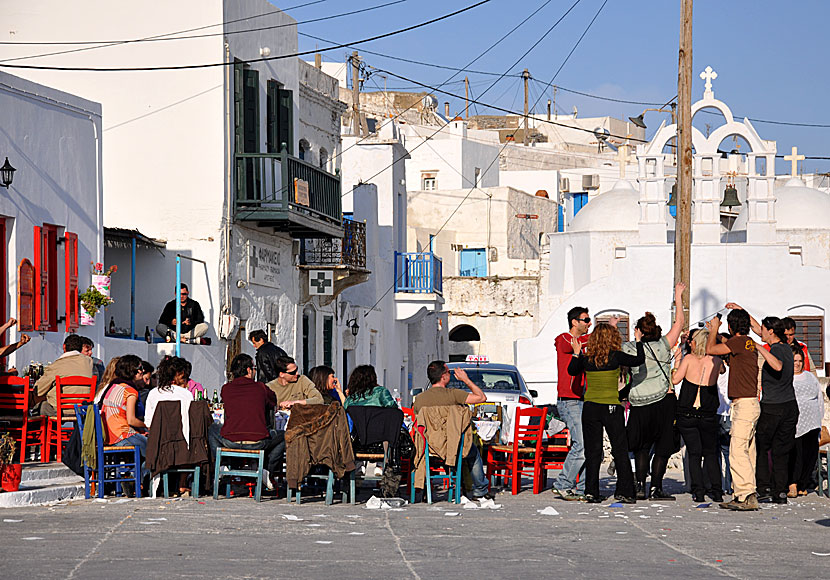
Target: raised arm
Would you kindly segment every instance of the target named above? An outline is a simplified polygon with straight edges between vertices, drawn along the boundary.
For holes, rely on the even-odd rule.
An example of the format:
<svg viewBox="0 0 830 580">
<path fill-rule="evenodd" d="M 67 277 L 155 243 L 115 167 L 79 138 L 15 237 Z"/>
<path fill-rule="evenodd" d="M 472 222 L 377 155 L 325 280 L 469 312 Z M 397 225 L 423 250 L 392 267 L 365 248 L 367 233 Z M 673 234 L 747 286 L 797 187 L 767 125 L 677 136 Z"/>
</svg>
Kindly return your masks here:
<svg viewBox="0 0 830 580">
<path fill-rule="evenodd" d="M 680 283 L 675 286 L 675 295 L 674 299 L 675 307 L 675 320 L 673 325 L 666 335 L 666 338 L 670 346 L 674 346 L 677 342 L 682 332 L 685 325 L 685 316 L 683 308 L 683 303 L 682 299 L 683 293 L 686 289 L 686 284 Z"/>
<path fill-rule="evenodd" d="M 751 328 L 756 335 L 761 336 L 761 326 L 757 320 L 751 315 L 749 315 Z M 725 307 L 731 310 L 746 310 L 736 303 L 730 302 L 725 305 Z"/>
<path fill-rule="evenodd" d="M 679 366 L 671 376 L 671 381 L 674 386 L 681 383 L 685 377 L 689 363 L 689 356 L 683 358 Z"/>
<path fill-rule="evenodd" d="M 486 402 L 487 398 L 485 394 L 480 387 L 470 380 L 466 372 L 460 368 L 453 369 L 455 377 L 464 383 L 472 392 L 467 396 L 465 403 L 468 404 L 476 404 Z"/>
<path fill-rule="evenodd" d="M 17 324 L 17 320 L 13 318 L 10 318 L 10 319 L 0 326 L 0 335 L 4 334 L 4 333 L 15 325 Z"/>
<path fill-rule="evenodd" d="M 721 324 L 721 319 L 717 317 L 713 317 L 710 321 L 707 322 L 707 328 L 709 332 L 706 348 L 706 353 L 710 355 L 726 355 L 731 353 L 731 351 L 727 345 L 717 342 L 718 336 L 718 331 Z"/>
<path fill-rule="evenodd" d="M 2 347 L 0 347 L 0 358 L 3 358 L 11 354 L 30 341 L 30 337 L 26 334 L 22 334 L 19 341 L 10 344 Z"/>
</svg>

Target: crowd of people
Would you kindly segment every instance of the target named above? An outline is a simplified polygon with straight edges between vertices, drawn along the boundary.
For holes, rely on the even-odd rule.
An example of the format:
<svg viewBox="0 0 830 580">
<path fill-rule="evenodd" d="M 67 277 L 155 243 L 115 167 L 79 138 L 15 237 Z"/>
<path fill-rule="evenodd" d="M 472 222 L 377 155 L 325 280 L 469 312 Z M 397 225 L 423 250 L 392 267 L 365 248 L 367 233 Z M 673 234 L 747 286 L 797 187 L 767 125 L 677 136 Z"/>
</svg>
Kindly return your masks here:
<svg viewBox="0 0 830 580">
<path fill-rule="evenodd" d="M 572 446 L 552 490 L 563 499 L 601 503 L 599 472 L 603 457 L 603 429 L 611 442 L 612 470 L 617 474 L 615 497 L 620 503 L 634 503 L 638 500 L 669 501 L 676 499 L 662 485 L 670 457 L 684 446 L 693 501 L 702 502 L 707 496 L 724 508 L 738 511 L 757 510 L 761 501 L 783 502 L 814 489 L 824 398 L 806 346 L 795 339 L 796 324 L 792 318 L 764 317 L 760 323 L 737 303 L 726 303 L 728 332 L 721 333 L 721 313 L 686 334 L 682 302 L 684 284 L 675 287 L 675 321 L 665 336 L 652 313 L 646 312 L 634 326 L 635 341 L 624 343 L 613 318 L 609 323 L 598 323 L 590 334 L 591 319 L 587 308 L 576 307 L 567 312 L 569 330 L 555 338 L 558 368 L 558 413 L 570 431 Z M 731 493 L 731 501 L 724 502 L 724 491 Z M 760 337 L 762 345 L 754 340 L 750 332 Z"/>
</svg>

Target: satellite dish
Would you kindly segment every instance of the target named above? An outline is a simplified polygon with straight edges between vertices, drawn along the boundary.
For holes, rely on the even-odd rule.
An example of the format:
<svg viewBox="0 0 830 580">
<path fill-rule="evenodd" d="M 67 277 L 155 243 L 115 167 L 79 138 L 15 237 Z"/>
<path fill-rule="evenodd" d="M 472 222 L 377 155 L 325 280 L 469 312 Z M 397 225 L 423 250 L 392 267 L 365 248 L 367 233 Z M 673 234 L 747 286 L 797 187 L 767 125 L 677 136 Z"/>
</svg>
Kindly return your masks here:
<svg viewBox="0 0 830 580">
<path fill-rule="evenodd" d="M 425 95 L 422 99 L 422 106 L 424 110 L 429 111 L 433 111 L 437 109 L 438 105 L 437 98 L 433 95 Z"/>
<path fill-rule="evenodd" d="M 606 128 L 598 127 L 592 130 L 599 142 L 604 142 L 608 139 L 610 135 L 610 131 Z"/>
</svg>

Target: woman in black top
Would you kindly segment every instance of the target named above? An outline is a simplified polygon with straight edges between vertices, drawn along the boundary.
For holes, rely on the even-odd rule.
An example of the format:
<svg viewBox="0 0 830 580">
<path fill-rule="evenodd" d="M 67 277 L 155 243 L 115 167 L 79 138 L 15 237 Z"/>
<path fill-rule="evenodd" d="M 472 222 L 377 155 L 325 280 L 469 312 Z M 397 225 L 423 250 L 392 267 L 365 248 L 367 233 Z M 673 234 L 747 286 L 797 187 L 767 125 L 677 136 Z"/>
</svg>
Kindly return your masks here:
<svg viewBox="0 0 830 580">
<path fill-rule="evenodd" d="M 719 403 L 717 380 L 722 367 L 721 359 L 705 354 L 709 331 L 705 329 L 699 329 L 691 332 L 688 340 L 692 352 L 685 356 L 672 377 L 672 383 L 677 385 L 682 383 L 677 406 L 676 426 L 686 445 L 693 498 L 694 502 L 701 502 L 705 500 L 704 491 L 716 502 L 722 502 L 721 474 L 718 459 L 719 420 L 717 414 Z M 704 469 L 709 483 L 708 489 L 704 484 Z"/>
<path fill-rule="evenodd" d="M 582 426 L 585 455 L 585 499 L 590 503 L 599 503 L 604 499 L 599 492 L 599 471 L 603 455 L 603 427 L 607 433 L 612 447 L 612 452 L 617 468 L 617 487 L 615 493 L 616 499 L 623 503 L 635 503 L 634 480 L 628 453 L 628 446 L 625 428 L 624 410 L 619 401 L 619 370 L 621 366 L 639 366 L 645 362 L 640 331 L 635 329 L 637 355 L 629 355 L 621 351 L 621 335 L 615 327 L 600 322 L 591 334 L 586 345 L 586 354 L 581 356 L 581 343 L 576 339 L 572 340 L 574 355 L 568 367 L 569 374 L 576 376 L 583 372 L 587 375 L 582 416 Z"/>
</svg>

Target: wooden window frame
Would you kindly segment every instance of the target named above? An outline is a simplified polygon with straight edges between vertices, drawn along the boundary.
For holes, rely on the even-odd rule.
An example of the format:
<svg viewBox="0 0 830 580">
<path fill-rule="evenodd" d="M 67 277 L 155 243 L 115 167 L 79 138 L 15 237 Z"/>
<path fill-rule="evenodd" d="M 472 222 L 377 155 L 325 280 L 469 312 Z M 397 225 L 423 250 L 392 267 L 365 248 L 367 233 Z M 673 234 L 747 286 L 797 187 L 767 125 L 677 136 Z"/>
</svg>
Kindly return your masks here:
<svg viewBox="0 0 830 580">
<path fill-rule="evenodd" d="M 57 332 L 58 328 L 57 318 L 58 308 L 58 273 L 57 260 L 58 226 L 47 224 L 41 226 L 34 226 L 35 309 L 34 330 L 45 332 Z"/>
<path fill-rule="evenodd" d="M 825 318 L 823 315 L 815 315 L 811 316 L 790 316 L 796 322 L 796 332 L 795 339 L 807 345 L 809 353 L 813 360 L 815 366 L 815 370 L 823 369 L 826 359 L 826 355 L 824 351 L 824 340 Z M 811 349 L 807 337 L 803 331 L 803 322 L 808 321 L 815 321 L 819 322 L 819 326 L 818 349 Z"/>
<path fill-rule="evenodd" d="M 618 330 L 622 336 L 623 342 L 627 342 L 631 340 L 630 335 L 631 330 L 630 319 L 629 315 L 616 315 L 619 316 L 619 321 L 617 325 Z M 611 315 L 602 315 L 600 316 L 595 316 L 595 325 L 601 323 L 608 323 L 612 317 Z M 624 333 L 622 329 L 626 329 Z"/>
<path fill-rule="evenodd" d="M 76 233 L 65 232 L 64 257 L 65 261 L 64 276 L 66 332 L 71 333 L 76 332 L 79 327 L 79 301 L 78 278 L 78 237 Z"/>
</svg>

